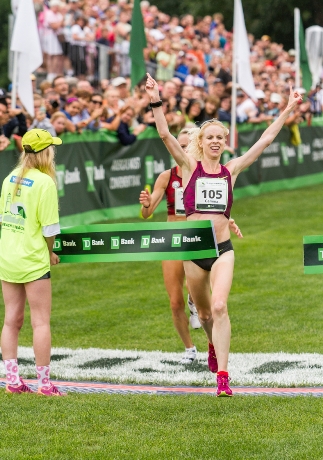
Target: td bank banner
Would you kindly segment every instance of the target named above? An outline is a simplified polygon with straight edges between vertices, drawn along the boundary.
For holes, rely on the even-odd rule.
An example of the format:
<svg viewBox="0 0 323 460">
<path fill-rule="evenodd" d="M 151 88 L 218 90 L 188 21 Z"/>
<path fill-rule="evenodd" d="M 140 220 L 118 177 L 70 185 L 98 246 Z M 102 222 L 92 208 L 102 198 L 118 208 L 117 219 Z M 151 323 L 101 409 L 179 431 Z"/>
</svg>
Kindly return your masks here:
<svg viewBox="0 0 323 460">
<path fill-rule="evenodd" d="M 157 260 L 188 260 L 202 258 L 209 258 L 218 256 L 218 252 L 213 224 L 209 220 L 194 222 L 174 222 L 127 224 L 94 225 L 73 227 L 62 229 L 62 233 L 55 238 L 54 251 L 60 258 L 61 263 L 100 262 L 144 261 Z"/>
<path fill-rule="evenodd" d="M 94 132 L 86 131 L 81 134 L 66 133 L 62 136 L 63 144 L 57 148 L 56 161 L 56 170 L 60 210 L 60 219 L 62 226 L 82 225 L 107 220 L 138 216 L 140 211 L 139 200 L 140 191 L 145 188 L 152 189 L 159 174 L 172 166 L 171 158 L 156 130 L 151 127 L 145 130 L 131 146 L 122 147 L 115 134 L 104 131 Z M 323 126 L 304 127 L 300 126 L 301 143 L 295 147 L 290 141 L 291 134 L 288 128 L 284 128 L 269 147 L 265 149 L 257 161 L 239 175 L 235 187 L 235 198 L 253 195 L 274 190 L 288 189 L 323 182 Z M 259 139 L 265 128 L 260 126 L 239 132 L 238 139 L 239 146 L 237 154 L 242 156 Z M 12 146 L 0 154 L 0 181 L 4 179 L 17 163 L 18 155 Z M 231 157 L 224 151 L 221 162 L 226 163 Z M 166 208 L 163 202 L 158 209 Z"/>
</svg>

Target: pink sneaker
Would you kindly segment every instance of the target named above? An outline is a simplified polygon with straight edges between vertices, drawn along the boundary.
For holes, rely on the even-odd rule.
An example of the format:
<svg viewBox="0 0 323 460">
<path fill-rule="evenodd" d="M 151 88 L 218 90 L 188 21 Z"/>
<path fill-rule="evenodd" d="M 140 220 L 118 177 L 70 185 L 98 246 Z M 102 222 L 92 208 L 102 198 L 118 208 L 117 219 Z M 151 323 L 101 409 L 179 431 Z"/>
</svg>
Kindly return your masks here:
<svg viewBox="0 0 323 460">
<path fill-rule="evenodd" d="M 20 377 L 20 385 L 7 384 L 6 387 L 6 393 L 16 394 L 27 393 L 36 393 L 30 387 L 26 385 L 22 379 Z"/>
<path fill-rule="evenodd" d="M 213 373 L 217 373 L 218 369 L 218 364 L 215 351 L 213 344 L 209 343 L 208 350 L 208 364 L 209 370 Z"/>
<path fill-rule="evenodd" d="M 43 387 L 38 388 L 38 392 L 37 393 L 38 395 L 51 396 L 67 396 L 67 393 L 66 393 L 59 391 L 57 387 L 51 383 L 51 385 L 49 388 Z"/>
<path fill-rule="evenodd" d="M 217 375 L 217 389 L 216 396 L 221 397 L 229 397 L 233 396 L 232 390 L 230 389 L 229 384 L 229 376 Z"/>
</svg>

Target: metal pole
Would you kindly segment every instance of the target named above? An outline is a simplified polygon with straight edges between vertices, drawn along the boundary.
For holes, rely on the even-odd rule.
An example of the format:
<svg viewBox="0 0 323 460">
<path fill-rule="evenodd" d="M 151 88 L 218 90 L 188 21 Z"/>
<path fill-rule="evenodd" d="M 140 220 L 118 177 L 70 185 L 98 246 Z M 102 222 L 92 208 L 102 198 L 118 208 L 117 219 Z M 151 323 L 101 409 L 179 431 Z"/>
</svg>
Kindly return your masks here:
<svg viewBox="0 0 323 460">
<path fill-rule="evenodd" d="M 236 56 L 236 43 L 235 36 L 233 33 L 233 42 L 232 65 L 232 87 L 231 110 L 231 116 L 230 139 L 230 146 L 234 149 L 236 148 L 235 141 L 236 118 L 236 104 L 237 82 L 237 71 L 236 67 L 237 63 Z M 233 32 L 235 33 L 236 31 Z"/>
<path fill-rule="evenodd" d="M 300 17 L 300 11 L 297 7 L 294 10 L 294 35 L 295 57 L 295 84 L 296 88 L 300 88 L 300 46 L 299 39 Z"/>
<path fill-rule="evenodd" d="M 11 101 L 11 106 L 14 110 L 16 108 L 17 92 L 17 86 L 18 66 L 18 53 L 19 52 L 15 51 L 13 53 L 13 69 L 12 82 Z"/>
<path fill-rule="evenodd" d="M 106 45 L 98 44 L 99 50 L 99 81 L 101 81 L 108 78 L 108 62 L 107 49 Z"/>
</svg>

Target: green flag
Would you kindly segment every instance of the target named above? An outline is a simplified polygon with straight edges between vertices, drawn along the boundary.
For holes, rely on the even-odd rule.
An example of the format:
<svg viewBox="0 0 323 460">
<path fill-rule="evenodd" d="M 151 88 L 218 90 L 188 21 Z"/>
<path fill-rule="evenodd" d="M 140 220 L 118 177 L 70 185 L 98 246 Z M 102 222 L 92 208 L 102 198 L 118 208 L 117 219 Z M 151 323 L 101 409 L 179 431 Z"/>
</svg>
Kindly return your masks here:
<svg viewBox="0 0 323 460">
<path fill-rule="evenodd" d="M 146 73 L 146 69 L 143 51 L 147 46 L 145 33 L 143 19 L 140 6 L 140 0 L 134 0 L 134 4 L 132 16 L 132 26 L 130 44 L 130 49 L 129 54 L 132 61 L 131 70 L 131 88 L 133 89 L 144 77 Z"/>
<path fill-rule="evenodd" d="M 302 85 L 308 92 L 311 88 L 312 82 L 312 76 L 309 68 L 307 54 L 305 46 L 305 41 L 304 30 L 302 20 L 300 16 L 299 21 L 299 38 L 300 60 L 300 66 L 302 77 Z"/>
</svg>

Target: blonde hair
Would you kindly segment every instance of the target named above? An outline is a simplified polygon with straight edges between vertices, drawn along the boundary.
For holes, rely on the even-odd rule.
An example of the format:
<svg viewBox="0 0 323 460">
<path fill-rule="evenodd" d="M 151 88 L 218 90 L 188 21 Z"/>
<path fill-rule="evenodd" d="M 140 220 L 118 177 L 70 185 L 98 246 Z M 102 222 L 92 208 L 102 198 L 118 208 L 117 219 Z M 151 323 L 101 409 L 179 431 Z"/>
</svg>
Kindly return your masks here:
<svg viewBox="0 0 323 460">
<path fill-rule="evenodd" d="M 51 123 L 58 119 L 59 118 L 63 118 L 66 122 L 67 118 L 65 114 L 65 113 L 58 111 L 60 112 L 57 112 L 53 113 L 50 119 L 50 121 Z"/>
<path fill-rule="evenodd" d="M 55 163 L 54 159 L 55 153 L 54 146 L 50 146 L 41 151 L 37 153 L 28 153 L 28 145 L 26 145 L 24 150 L 21 154 L 17 166 L 18 170 L 17 174 L 17 178 L 23 178 L 29 169 L 37 169 L 41 172 L 50 176 L 53 180 L 56 186 L 57 184 L 56 180 Z M 14 190 L 13 197 L 15 197 L 20 186 L 19 180 L 17 181 Z"/>
<path fill-rule="evenodd" d="M 183 134 L 188 134 L 189 136 L 190 132 L 190 129 L 188 128 L 184 128 L 178 133 L 178 137 L 179 136 Z"/>
<path fill-rule="evenodd" d="M 189 131 L 189 138 L 190 140 L 188 148 L 188 154 L 190 155 L 198 161 L 202 160 L 204 155 L 202 147 L 200 145 L 200 140 L 202 139 L 205 128 L 209 126 L 210 124 L 218 126 L 222 128 L 225 138 L 229 133 L 229 129 L 218 120 L 210 120 L 203 123 L 200 128 L 191 128 Z"/>
</svg>

